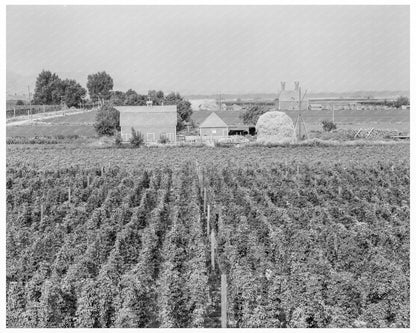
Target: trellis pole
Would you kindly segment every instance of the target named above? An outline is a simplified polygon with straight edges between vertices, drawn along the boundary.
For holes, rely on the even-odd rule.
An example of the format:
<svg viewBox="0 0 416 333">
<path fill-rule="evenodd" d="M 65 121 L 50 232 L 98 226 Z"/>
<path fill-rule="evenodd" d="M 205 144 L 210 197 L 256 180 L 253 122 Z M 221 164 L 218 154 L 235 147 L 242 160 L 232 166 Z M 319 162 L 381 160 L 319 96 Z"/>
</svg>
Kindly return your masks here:
<svg viewBox="0 0 416 333">
<path fill-rule="evenodd" d="M 226 328 L 227 326 L 227 279 L 225 274 L 222 274 L 221 277 L 221 326 L 222 328 Z"/>
<path fill-rule="evenodd" d="M 211 232 L 211 264 L 212 270 L 215 270 L 215 252 L 216 244 L 215 233 L 213 229 Z"/>
<path fill-rule="evenodd" d="M 208 205 L 207 210 L 207 235 L 211 234 L 210 233 L 210 205 Z"/>
<path fill-rule="evenodd" d="M 68 189 L 68 202 L 71 202 L 71 190 L 69 186 Z"/>
<path fill-rule="evenodd" d="M 204 187 L 203 201 L 203 205 L 204 215 L 206 212 L 206 207 L 207 195 L 206 188 Z"/>
</svg>

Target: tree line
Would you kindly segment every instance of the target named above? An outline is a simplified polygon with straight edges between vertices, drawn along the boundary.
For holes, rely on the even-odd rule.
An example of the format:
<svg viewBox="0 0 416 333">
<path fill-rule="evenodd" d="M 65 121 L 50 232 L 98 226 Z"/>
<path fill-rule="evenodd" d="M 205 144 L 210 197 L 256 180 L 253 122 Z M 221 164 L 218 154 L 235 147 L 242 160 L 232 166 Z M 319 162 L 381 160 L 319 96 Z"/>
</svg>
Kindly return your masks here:
<svg viewBox="0 0 416 333">
<path fill-rule="evenodd" d="M 125 92 L 119 90 L 113 91 L 114 83 L 113 79 L 109 74 L 104 71 L 88 75 L 87 80 L 87 89 L 84 88 L 77 82 L 71 79 L 61 79 L 57 74 L 47 70 L 43 70 L 37 77 L 32 103 L 42 105 L 52 105 L 64 103 L 69 107 L 75 106 L 76 107 L 80 106 L 83 101 L 86 101 L 87 90 L 88 90 L 89 98 L 91 102 L 100 102 L 102 106 L 107 103 L 117 106 L 128 105 L 145 105 L 148 100 L 152 101 L 154 105 L 172 105 L 176 104 L 182 116 L 187 112 L 190 107 L 190 103 L 183 98 L 179 93 L 172 92 L 166 96 L 162 90 L 149 90 L 147 94 L 138 94 L 134 89 L 129 89 Z"/>
<path fill-rule="evenodd" d="M 178 92 L 172 92 L 166 95 L 162 90 L 149 90 L 146 95 L 138 94 L 135 90 L 130 89 L 125 92 L 117 90 L 113 91 L 114 82 L 111 76 L 104 71 L 93 74 L 87 76 L 87 86 L 89 97 L 91 102 L 99 102 L 102 107 L 102 115 L 97 118 L 104 119 L 106 130 L 99 134 L 108 135 L 112 135 L 113 131 L 117 129 L 118 121 L 116 111 L 111 112 L 113 106 L 144 106 L 148 100 L 152 101 L 154 105 L 177 105 L 178 119 L 177 130 L 183 129 L 186 123 L 190 121 L 190 117 L 192 113 L 191 103 L 183 98 Z M 57 74 L 47 70 L 43 70 L 38 76 L 36 82 L 35 90 L 32 103 L 40 105 L 54 105 L 63 103 L 68 107 L 79 107 L 87 101 L 86 98 L 87 90 L 74 80 L 68 79 L 62 80 Z M 108 120 L 114 119 L 116 122 Z M 111 126 L 108 132 L 108 126 Z"/>
</svg>

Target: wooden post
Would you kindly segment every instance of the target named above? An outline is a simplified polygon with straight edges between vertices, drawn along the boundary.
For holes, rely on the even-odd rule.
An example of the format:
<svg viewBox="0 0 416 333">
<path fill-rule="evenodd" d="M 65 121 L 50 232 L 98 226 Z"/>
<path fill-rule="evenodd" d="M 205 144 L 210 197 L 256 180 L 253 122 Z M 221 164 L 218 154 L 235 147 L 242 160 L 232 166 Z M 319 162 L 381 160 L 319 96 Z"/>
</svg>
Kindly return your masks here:
<svg viewBox="0 0 416 333">
<path fill-rule="evenodd" d="M 342 193 L 342 188 L 340 185 L 338 188 L 338 195 L 341 195 Z"/>
<path fill-rule="evenodd" d="M 209 235 L 210 231 L 210 205 L 208 205 L 207 210 L 207 235 Z"/>
<path fill-rule="evenodd" d="M 28 85 L 28 90 L 29 104 L 29 110 L 28 115 L 29 117 L 29 112 L 31 112 L 31 106 L 32 106 L 31 102 L 31 98 L 29 97 L 31 97 L 30 88 Z"/>
<path fill-rule="evenodd" d="M 205 214 L 206 212 L 206 203 L 207 197 L 206 188 L 204 187 L 203 202 L 203 210 Z"/>
<path fill-rule="evenodd" d="M 89 188 L 90 184 L 90 177 L 91 176 L 87 175 L 87 185 Z"/>
<path fill-rule="evenodd" d="M 68 188 L 68 201 L 71 202 L 71 190 L 72 189 Z"/>
<path fill-rule="evenodd" d="M 213 229 L 211 232 L 211 264 L 212 270 L 215 270 L 215 252 L 216 244 L 215 233 Z"/>
<path fill-rule="evenodd" d="M 16 109 L 17 108 L 13 107 L 14 115 L 14 119 L 16 116 Z"/>
<path fill-rule="evenodd" d="M 44 209 L 43 204 L 41 204 L 41 223 L 43 221 Z"/>
<path fill-rule="evenodd" d="M 223 274 L 221 276 L 221 326 L 222 328 L 226 328 L 227 326 L 227 281 L 226 276 L 227 275 Z"/>
<path fill-rule="evenodd" d="M 105 174 L 104 173 L 104 166 L 102 166 L 101 169 L 101 175 Z"/>
</svg>

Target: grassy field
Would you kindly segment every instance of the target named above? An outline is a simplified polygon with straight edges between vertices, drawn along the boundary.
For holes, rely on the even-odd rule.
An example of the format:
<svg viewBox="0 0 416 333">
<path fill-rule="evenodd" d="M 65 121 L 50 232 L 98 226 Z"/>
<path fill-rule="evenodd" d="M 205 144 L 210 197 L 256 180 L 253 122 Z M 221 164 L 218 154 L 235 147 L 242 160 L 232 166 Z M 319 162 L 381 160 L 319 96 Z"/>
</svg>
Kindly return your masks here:
<svg viewBox="0 0 416 333">
<path fill-rule="evenodd" d="M 32 137 L 39 136 L 72 135 L 76 135 L 88 137 L 93 137 L 97 135 L 92 125 L 71 124 L 63 125 L 65 124 L 53 125 L 40 125 L 32 124 L 30 125 L 8 126 L 6 128 L 6 137 L 20 136 L 32 138 Z"/>
<path fill-rule="evenodd" d="M 367 128 L 388 129 L 394 129 L 403 132 L 409 132 L 410 128 L 410 114 L 409 110 L 399 110 L 394 109 L 390 110 L 374 110 L 352 111 L 347 110 L 339 111 L 335 111 L 335 122 L 338 128 L 351 129 Z M 309 131 L 322 130 L 322 120 L 332 120 L 332 111 L 303 111 L 302 116 Z M 242 112 L 240 111 L 223 111 L 218 113 L 226 122 L 233 123 L 241 123 L 239 116 Z M 212 111 L 198 111 L 193 113 L 192 118 L 199 125 Z M 298 115 L 298 111 L 285 111 L 291 118 L 295 122 Z"/>
<path fill-rule="evenodd" d="M 51 136 L 59 134 L 67 135 L 76 134 L 80 136 L 90 137 L 97 136 L 92 126 L 95 120 L 96 114 L 95 110 L 87 113 L 62 116 L 42 120 L 38 120 L 31 124 L 16 126 L 6 126 L 6 137 L 19 136 L 31 137 L 38 136 Z M 392 129 L 405 133 L 409 133 L 410 129 L 410 119 L 409 110 L 392 110 L 374 111 L 367 110 L 365 111 L 337 111 L 335 114 L 335 121 L 339 129 L 357 129 L 361 128 Z M 332 120 L 332 113 L 329 111 L 306 111 L 303 115 L 308 131 L 321 131 L 322 127 L 321 120 Z M 241 123 L 239 116 L 242 111 L 224 111 L 219 114 L 228 122 L 233 123 Z M 197 124 L 201 123 L 212 111 L 198 111 L 193 113 L 192 118 Z M 295 122 L 297 115 L 297 111 L 287 111 L 287 113 Z"/>
<path fill-rule="evenodd" d="M 68 115 L 48 119 L 44 120 L 40 119 L 39 122 L 43 122 L 53 124 L 65 124 L 69 125 L 73 124 L 80 125 L 92 125 L 95 121 L 96 113 L 98 112 L 94 111 L 90 111 L 84 113 Z"/>
</svg>

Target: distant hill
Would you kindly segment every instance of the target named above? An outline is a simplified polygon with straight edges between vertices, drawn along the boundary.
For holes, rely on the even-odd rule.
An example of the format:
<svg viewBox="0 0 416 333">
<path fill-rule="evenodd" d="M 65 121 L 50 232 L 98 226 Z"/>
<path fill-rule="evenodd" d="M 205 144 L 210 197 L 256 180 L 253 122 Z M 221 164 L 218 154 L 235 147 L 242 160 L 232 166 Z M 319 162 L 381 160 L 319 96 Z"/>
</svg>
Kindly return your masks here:
<svg viewBox="0 0 416 333">
<path fill-rule="evenodd" d="M 376 98 L 393 98 L 401 96 L 409 97 L 410 95 L 409 91 L 356 91 L 352 92 L 316 92 L 308 93 L 308 97 L 313 98 L 336 97 L 340 97 L 344 98 L 348 97 L 355 98 L 365 98 L 369 97 Z M 261 93 L 239 94 L 222 94 L 221 97 L 224 100 L 235 99 L 239 98 L 243 100 L 272 100 L 277 98 L 278 92 L 274 93 Z M 220 95 L 210 94 L 205 95 L 201 94 L 197 94 L 193 95 L 188 95 L 184 97 L 190 99 L 195 99 L 199 100 L 206 99 L 218 99 Z"/>
</svg>

